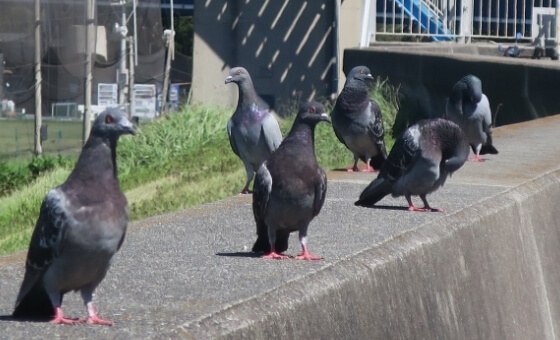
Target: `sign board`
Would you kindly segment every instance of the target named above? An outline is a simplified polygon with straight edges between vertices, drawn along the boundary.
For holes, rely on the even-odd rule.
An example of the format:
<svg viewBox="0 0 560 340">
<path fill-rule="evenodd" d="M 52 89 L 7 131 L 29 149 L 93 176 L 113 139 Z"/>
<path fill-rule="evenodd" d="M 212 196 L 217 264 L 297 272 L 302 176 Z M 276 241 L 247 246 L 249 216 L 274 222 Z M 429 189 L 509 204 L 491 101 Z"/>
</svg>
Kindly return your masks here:
<svg viewBox="0 0 560 340">
<path fill-rule="evenodd" d="M 118 89 L 117 84 L 98 83 L 98 105 L 100 106 L 111 107 L 118 106 Z"/>
<path fill-rule="evenodd" d="M 140 84 L 134 84 L 135 95 L 134 110 L 135 111 L 132 115 L 142 119 L 153 119 L 157 116 L 156 105 L 156 85 Z"/>
</svg>

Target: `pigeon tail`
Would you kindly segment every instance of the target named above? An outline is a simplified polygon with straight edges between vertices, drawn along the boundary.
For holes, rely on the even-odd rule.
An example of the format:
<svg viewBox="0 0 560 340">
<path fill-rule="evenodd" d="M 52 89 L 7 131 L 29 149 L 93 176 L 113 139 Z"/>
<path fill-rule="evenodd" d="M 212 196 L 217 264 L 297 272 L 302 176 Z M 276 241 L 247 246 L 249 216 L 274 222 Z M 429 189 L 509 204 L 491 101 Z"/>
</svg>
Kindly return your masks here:
<svg viewBox="0 0 560 340">
<path fill-rule="evenodd" d="M 488 133 L 487 134 L 487 139 L 485 145 L 482 145 L 482 146 L 479 153 L 480 155 L 489 154 L 497 154 L 499 153 L 497 149 L 493 146 L 492 138 L 492 134 L 490 132 Z"/>
<path fill-rule="evenodd" d="M 50 319 L 54 317 L 55 311 L 49 298 L 40 280 L 39 280 L 27 294 L 22 297 L 17 303 L 12 315 L 14 318 L 33 319 Z"/>
<path fill-rule="evenodd" d="M 355 206 L 363 206 L 365 207 L 372 206 L 392 192 L 392 184 L 388 181 L 383 178 L 378 177 L 360 194 L 359 200 L 355 202 Z"/>
<path fill-rule="evenodd" d="M 499 153 L 497 149 L 492 145 L 491 144 L 487 144 L 482 146 L 479 154 L 481 155 L 490 154 L 497 154 Z"/>
</svg>

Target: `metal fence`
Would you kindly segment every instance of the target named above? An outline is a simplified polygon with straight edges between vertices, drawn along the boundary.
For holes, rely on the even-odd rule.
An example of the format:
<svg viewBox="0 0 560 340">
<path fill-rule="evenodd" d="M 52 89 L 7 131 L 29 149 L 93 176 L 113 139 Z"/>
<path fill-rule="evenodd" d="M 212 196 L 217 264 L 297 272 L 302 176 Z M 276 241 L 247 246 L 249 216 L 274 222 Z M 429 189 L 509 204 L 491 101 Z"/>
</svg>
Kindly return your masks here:
<svg viewBox="0 0 560 340">
<path fill-rule="evenodd" d="M 361 46 L 368 46 L 371 42 L 385 40 L 417 40 L 471 42 L 475 40 L 523 40 L 541 47 L 558 45 L 560 41 L 560 20 L 559 1 L 545 0 L 428 0 L 364 0 L 365 11 L 362 29 Z"/>
</svg>

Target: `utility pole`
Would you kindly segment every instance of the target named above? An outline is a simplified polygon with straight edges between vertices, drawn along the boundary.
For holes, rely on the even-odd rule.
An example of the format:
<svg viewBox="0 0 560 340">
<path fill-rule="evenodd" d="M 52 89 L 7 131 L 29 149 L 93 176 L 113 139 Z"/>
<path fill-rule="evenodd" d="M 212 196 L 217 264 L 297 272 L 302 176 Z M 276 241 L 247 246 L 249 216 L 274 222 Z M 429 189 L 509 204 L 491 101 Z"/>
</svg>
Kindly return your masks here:
<svg viewBox="0 0 560 340">
<path fill-rule="evenodd" d="M 35 72 L 35 121 L 34 154 L 38 156 L 42 155 L 41 135 L 42 117 L 42 86 L 41 63 L 41 17 L 40 0 L 35 0 Z"/>
<path fill-rule="evenodd" d="M 134 75 L 135 60 L 134 56 L 135 56 L 134 50 L 135 46 L 134 37 L 129 37 L 127 38 L 129 45 L 129 85 L 128 83 L 129 89 L 128 88 L 129 97 L 128 95 L 129 103 L 129 118 L 133 118 L 135 111 L 135 94 L 134 87 L 135 79 L 134 81 L 135 73 Z"/>
<path fill-rule="evenodd" d="M 174 38 L 175 34 L 174 29 L 174 19 L 173 0 L 170 0 L 171 20 L 171 29 L 164 31 L 164 38 L 166 42 L 167 49 L 167 53 L 165 69 L 163 86 L 162 93 L 162 99 L 160 107 L 160 115 L 162 115 L 166 112 L 167 98 L 169 78 L 171 63 L 172 56 L 174 56 Z"/>
<path fill-rule="evenodd" d="M 126 1 L 124 0 L 120 1 L 121 9 L 121 24 L 119 28 L 119 32 L 121 35 L 120 58 L 121 56 L 120 62 L 117 80 L 118 84 L 118 100 L 119 106 L 124 106 L 126 101 L 127 73 L 127 35 L 128 31 L 127 27 L 126 8 L 125 9 Z"/>
<path fill-rule="evenodd" d="M 129 107 L 129 118 L 133 118 L 135 111 L 135 88 L 134 90 L 135 82 L 135 67 L 137 64 L 137 40 L 136 42 L 137 33 L 136 0 L 132 0 L 133 30 L 133 37 L 128 37 L 129 49 L 129 87 L 128 91 Z"/>
<path fill-rule="evenodd" d="M 93 31 L 94 15 L 95 11 L 94 0 L 86 0 L 86 33 L 85 56 L 85 101 L 84 106 L 83 129 L 83 143 L 85 144 L 89 136 L 91 128 L 91 112 L 92 90 L 92 57 L 94 40 Z"/>
</svg>

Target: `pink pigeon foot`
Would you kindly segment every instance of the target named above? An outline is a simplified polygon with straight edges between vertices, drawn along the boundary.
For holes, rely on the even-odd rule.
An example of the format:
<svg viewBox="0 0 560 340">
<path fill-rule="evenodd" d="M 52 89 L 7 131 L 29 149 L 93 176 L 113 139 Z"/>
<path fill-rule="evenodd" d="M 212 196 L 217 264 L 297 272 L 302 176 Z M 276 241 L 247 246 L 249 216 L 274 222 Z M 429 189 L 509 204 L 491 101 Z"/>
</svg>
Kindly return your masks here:
<svg viewBox="0 0 560 340">
<path fill-rule="evenodd" d="M 111 326 L 112 322 L 108 320 L 106 320 L 99 318 L 97 314 L 96 309 L 94 306 L 93 302 L 89 301 L 86 306 L 87 306 L 88 311 L 88 317 L 85 321 L 89 324 L 93 324 Z"/>
<path fill-rule="evenodd" d="M 347 172 L 359 172 L 360 170 L 356 165 L 355 166 L 347 168 Z"/>
<path fill-rule="evenodd" d="M 476 154 L 475 157 L 469 158 L 468 157 L 468 161 L 475 162 L 484 162 L 485 160 L 481 158 L 479 154 Z"/>
<path fill-rule="evenodd" d="M 63 315 L 62 310 L 60 307 L 56 307 L 55 310 L 55 315 L 54 319 L 50 321 L 53 324 L 57 324 L 74 325 L 82 323 L 86 320 L 82 319 L 75 319 L 65 318 Z"/>
<path fill-rule="evenodd" d="M 108 320 L 105 320 L 100 318 L 96 315 L 92 315 L 94 316 L 89 316 L 87 319 L 87 323 L 90 324 L 104 325 L 108 326 L 112 326 L 112 322 Z"/>
<path fill-rule="evenodd" d="M 242 190 L 241 193 L 240 191 L 238 195 L 252 194 L 252 191 L 247 189 Z"/>
<path fill-rule="evenodd" d="M 322 260 L 323 258 L 319 256 L 315 256 L 308 253 L 303 253 L 298 255 L 294 258 L 297 260 L 310 260 L 315 261 Z"/>
<path fill-rule="evenodd" d="M 313 261 L 322 260 L 322 257 L 316 256 L 309 254 L 308 250 L 306 246 L 302 246 L 302 253 L 296 256 L 295 259 L 298 260 L 311 260 Z"/>
<path fill-rule="evenodd" d="M 368 172 L 372 173 L 376 172 L 376 170 L 368 164 L 366 162 L 366 168 L 360 171 L 363 172 Z"/>
<path fill-rule="evenodd" d="M 410 211 L 420 212 L 424 212 L 427 211 L 423 208 L 417 207 L 413 205 L 410 205 L 408 209 Z"/>
<path fill-rule="evenodd" d="M 282 254 L 274 252 L 276 251 L 271 251 L 271 252 L 262 256 L 262 258 L 267 259 L 288 259 L 289 257 L 289 256 Z"/>
</svg>

